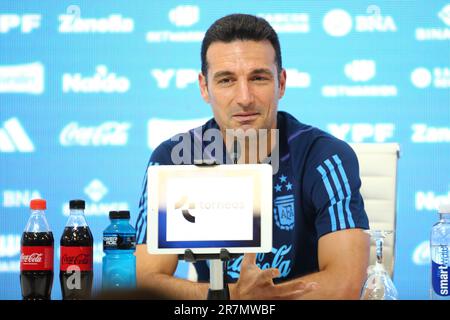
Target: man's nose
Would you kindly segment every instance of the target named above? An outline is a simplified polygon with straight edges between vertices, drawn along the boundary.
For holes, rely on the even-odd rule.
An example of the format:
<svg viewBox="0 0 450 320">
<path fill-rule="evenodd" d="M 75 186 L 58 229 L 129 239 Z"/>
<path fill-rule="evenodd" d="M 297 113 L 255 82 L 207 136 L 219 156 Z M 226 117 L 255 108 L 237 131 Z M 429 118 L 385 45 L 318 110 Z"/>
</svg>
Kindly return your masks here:
<svg viewBox="0 0 450 320">
<path fill-rule="evenodd" d="M 247 81 L 243 80 L 244 81 L 239 81 L 237 88 L 236 97 L 236 103 L 242 107 L 246 107 L 252 105 L 254 101 L 254 97 L 250 87 Z"/>
</svg>

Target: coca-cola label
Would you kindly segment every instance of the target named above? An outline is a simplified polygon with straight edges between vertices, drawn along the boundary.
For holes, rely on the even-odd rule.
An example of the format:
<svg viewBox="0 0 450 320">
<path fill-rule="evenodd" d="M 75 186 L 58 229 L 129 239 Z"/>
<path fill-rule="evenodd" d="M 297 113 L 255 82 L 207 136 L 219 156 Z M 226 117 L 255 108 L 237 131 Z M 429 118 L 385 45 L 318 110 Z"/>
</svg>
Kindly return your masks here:
<svg viewBox="0 0 450 320">
<path fill-rule="evenodd" d="M 22 271 L 53 271 L 53 261 L 54 251 L 53 246 L 21 246 L 20 269 Z"/>
<path fill-rule="evenodd" d="M 74 266 L 78 266 L 80 271 L 92 271 L 93 267 L 93 247 L 91 246 L 74 247 L 70 246 L 61 246 L 60 265 L 60 271 L 66 272 L 69 267 Z"/>
</svg>

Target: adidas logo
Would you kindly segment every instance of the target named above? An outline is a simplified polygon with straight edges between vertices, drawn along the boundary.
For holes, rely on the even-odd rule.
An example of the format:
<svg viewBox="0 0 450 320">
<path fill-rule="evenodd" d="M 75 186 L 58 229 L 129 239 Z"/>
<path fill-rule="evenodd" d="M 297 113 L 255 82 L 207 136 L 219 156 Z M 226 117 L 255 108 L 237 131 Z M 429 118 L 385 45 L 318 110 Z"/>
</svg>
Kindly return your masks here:
<svg viewBox="0 0 450 320">
<path fill-rule="evenodd" d="M 35 148 L 32 142 L 28 136 L 17 118 L 12 118 L 4 122 L 3 127 L 0 128 L 0 152 L 10 152 L 8 153 L 17 152 L 34 152 Z"/>
</svg>

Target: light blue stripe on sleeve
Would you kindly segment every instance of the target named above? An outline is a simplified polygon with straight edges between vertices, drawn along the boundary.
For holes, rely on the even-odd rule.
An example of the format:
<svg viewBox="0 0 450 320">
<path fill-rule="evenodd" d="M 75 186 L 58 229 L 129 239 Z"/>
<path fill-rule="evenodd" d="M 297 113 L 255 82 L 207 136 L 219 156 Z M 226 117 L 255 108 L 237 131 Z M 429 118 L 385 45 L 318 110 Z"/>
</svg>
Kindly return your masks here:
<svg viewBox="0 0 450 320">
<path fill-rule="evenodd" d="M 328 168 L 332 177 L 335 186 L 339 196 L 339 200 L 337 203 L 338 214 L 340 226 L 340 229 L 346 229 L 346 225 L 343 210 L 344 195 L 342 189 L 341 185 L 337 176 L 336 173 L 334 166 L 329 159 L 328 159 L 324 161 L 324 162 Z"/>
<path fill-rule="evenodd" d="M 335 162 L 338 166 L 338 169 L 340 173 L 342 180 L 343 180 L 347 196 L 345 200 L 345 206 L 347 215 L 347 219 L 349 222 L 351 228 L 354 228 L 355 226 L 352 216 L 352 214 L 349 206 L 351 198 L 352 193 L 350 188 L 346 173 L 342 165 L 342 162 L 339 157 L 340 156 L 334 155 L 333 158 Z"/>
<path fill-rule="evenodd" d="M 322 179 L 324 183 L 326 189 L 331 203 L 329 207 L 329 213 L 332 227 L 332 231 L 336 231 L 336 220 L 333 207 L 336 202 L 330 183 L 328 177 L 326 176 L 326 172 L 323 167 L 320 164 L 316 169 L 319 171 L 322 176 Z"/>
</svg>

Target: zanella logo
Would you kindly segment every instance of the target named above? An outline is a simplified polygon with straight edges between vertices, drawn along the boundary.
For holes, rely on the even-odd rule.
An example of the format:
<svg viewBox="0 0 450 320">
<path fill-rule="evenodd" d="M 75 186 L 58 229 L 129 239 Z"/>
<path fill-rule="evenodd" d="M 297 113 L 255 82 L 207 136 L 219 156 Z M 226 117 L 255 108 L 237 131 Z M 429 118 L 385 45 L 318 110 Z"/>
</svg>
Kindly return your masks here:
<svg viewBox="0 0 450 320">
<path fill-rule="evenodd" d="M 77 93 L 124 93 L 128 91 L 130 87 L 130 81 L 126 77 L 118 76 L 114 73 L 109 73 L 108 68 L 104 65 L 98 65 L 96 68 L 96 73 L 90 77 L 82 77 L 81 73 L 71 74 L 67 73 L 63 74 L 63 92 L 66 93 L 72 92 Z"/>
<path fill-rule="evenodd" d="M 6 152 L 10 153 L 15 152 L 25 152 L 23 153 L 33 152 L 35 149 L 33 144 L 29 137 L 26 133 L 21 124 L 17 118 L 12 118 L 4 122 L 3 127 L 4 128 L 0 128 L 0 152 Z"/>
<path fill-rule="evenodd" d="M 450 142 L 450 127 L 436 127 L 430 126 L 426 124 L 412 124 L 411 127 L 413 131 L 413 134 L 410 140 L 414 143 L 446 143 Z"/>
<path fill-rule="evenodd" d="M 35 63 L 15 65 L 0 66 L 0 93 L 10 93 L 33 94 L 37 95 L 44 93 L 44 66 L 39 62 L 35 62 Z"/>
<path fill-rule="evenodd" d="M 74 15 L 65 14 L 63 15 L 59 15 L 58 19 L 60 20 L 59 31 L 61 33 L 129 33 L 133 31 L 134 27 L 134 23 L 133 19 L 128 18 L 124 18 L 120 15 L 116 14 L 113 14 L 106 18 L 94 18 L 74 17 Z"/>
<path fill-rule="evenodd" d="M 33 253 L 29 255 L 27 255 L 21 254 L 21 262 L 26 263 L 32 264 L 41 263 L 43 255 L 43 253 Z"/>
<path fill-rule="evenodd" d="M 86 147 L 90 146 L 94 147 L 105 146 L 123 146 L 127 144 L 128 140 L 128 131 L 132 124 L 125 122 L 119 122 L 109 121 L 111 122 L 106 122 L 98 126 L 86 127 L 82 127 L 76 122 L 69 123 L 62 131 L 60 135 L 60 144 L 65 147 L 74 146 L 79 146 Z"/>
</svg>

